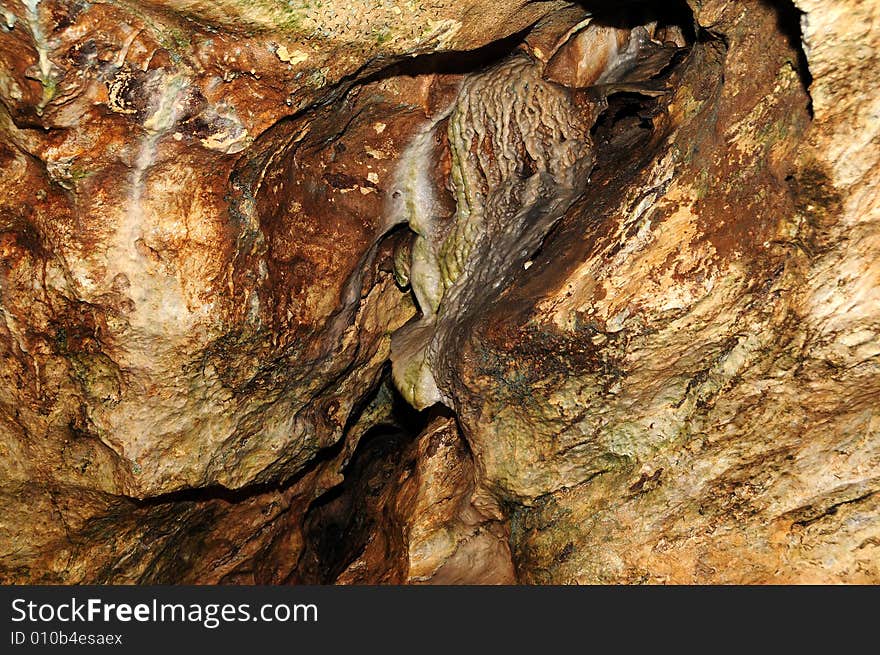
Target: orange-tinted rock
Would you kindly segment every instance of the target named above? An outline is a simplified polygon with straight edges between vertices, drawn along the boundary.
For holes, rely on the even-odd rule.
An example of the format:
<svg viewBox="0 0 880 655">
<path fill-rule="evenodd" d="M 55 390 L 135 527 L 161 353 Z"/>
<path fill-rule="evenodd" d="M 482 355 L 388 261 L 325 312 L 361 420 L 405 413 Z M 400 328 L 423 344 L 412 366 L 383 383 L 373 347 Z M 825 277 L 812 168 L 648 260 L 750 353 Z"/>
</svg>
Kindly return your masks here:
<svg viewBox="0 0 880 655">
<path fill-rule="evenodd" d="M 640 16 L 621 32 L 563 2 L 325 3 L 295 11 L 286 4 L 173 0 L 125 5 L 53 0 L 9 0 L 0 11 L 0 577 L 4 582 L 314 582 L 315 510 L 345 477 L 357 491 L 334 516 L 362 516 L 369 523 L 334 561 L 337 582 L 510 582 L 591 582 L 877 582 L 878 572 L 880 281 L 877 22 L 876 2 L 690 2 L 697 29 Z M 387 380 L 391 335 L 419 313 L 392 260 L 412 259 L 407 227 L 390 236 L 388 201 L 403 152 L 454 103 L 463 81 L 504 69 L 515 50 L 577 108 L 597 112 L 610 90 L 621 91 L 579 128 L 577 141 L 592 141 L 595 165 L 562 219 L 513 274 L 498 277 L 489 257 L 471 294 L 450 313 L 431 365 L 438 389 L 457 417 L 438 419 L 387 459 L 381 450 L 354 475 L 359 440 L 375 425 L 394 421 Z M 609 44 L 624 52 L 633 35 L 651 41 L 634 81 L 661 72 L 639 95 L 607 75 Z M 443 124 L 429 176 L 444 216 L 456 216 L 455 159 Z"/>
<path fill-rule="evenodd" d="M 229 2 L 222 13 L 166 2 L 137 7 L 45 1 L 4 6 L 0 48 L 0 133 L 2 284 L 0 436 L 3 452 L 3 522 L 10 540 L 31 542 L 4 563 L 10 581 L 26 579 L 28 566 L 34 579 L 97 579 L 98 575 L 57 559 L 37 563 L 52 547 L 51 531 L 23 536 L 14 518 L 21 494 L 77 500 L 82 517 L 103 515 L 111 504 L 117 521 L 146 520 L 175 494 L 195 490 L 192 513 L 220 488 L 243 489 L 242 498 L 301 474 L 321 449 L 338 441 L 354 407 L 370 394 L 387 358 L 389 334 L 413 314 L 412 303 L 367 255 L 377 233 L 386 173 L 421 110 L 422 100 L 400 95 L 415 84 L 352 86 L 356 79 L 394 63 L 400 56 L 446 48 L 476 48 L 523 28 L 553 7 L 504 7 L 484 19 L 489 31 L 459 20 L 469 7 L 458 2 L 417 11 L 380 38 L 374 30 L 378 14 L 364 15 L 343 34 L 330 11 L 277 21 L 286 4 L 270 10 Z M 208 11 L 202 24 L 183 19 L 182 10 Z M 152 500 L 135 513 L 126 498 Z M 363 287 L 347 291 L 364 268 Z M 306 506 L 314 489 L 301 489 Z M 166 580 L 183 576 L 166 567 Z"/>
<path fill-rule="evenodd" d="M 862 8 L 850 31 L 829 3 L 811 3 L 803 20 L 810 67 L 813 119 L 797 39 L 798 13 L 760 3 L 706 3 L 694 15 L 725 41 L 702 40 L 683 64 L 680 86 L 649 119 L 653 130 L 634 143 L 623 128 L 596 135 L 606 154 L 581 205 L 572 210 L 521 279 L 497 305 L 482 308 L 461 351 L 447 353 L 448 387 L 487 488 L 524 506 L 515 511 L 514 556 L 522 582 L 710 583 L 777 582 L 877 582 L 877 457 L 875 402 L 880 385 L 876 270 L 877 162 L 873 146 L 856 153 L 842 146 L 859 129 L 865 145 L 877 129 L 865 113 L 876 104 L 876 69 L 852 54 L 878 10 Z M 839 104 L 828 101 L 837 84 L 818 78 L 832 68 L 848 80 Z M 767 38 L 780 24 L 795 32 L 782 38 Z"/>
</svg>

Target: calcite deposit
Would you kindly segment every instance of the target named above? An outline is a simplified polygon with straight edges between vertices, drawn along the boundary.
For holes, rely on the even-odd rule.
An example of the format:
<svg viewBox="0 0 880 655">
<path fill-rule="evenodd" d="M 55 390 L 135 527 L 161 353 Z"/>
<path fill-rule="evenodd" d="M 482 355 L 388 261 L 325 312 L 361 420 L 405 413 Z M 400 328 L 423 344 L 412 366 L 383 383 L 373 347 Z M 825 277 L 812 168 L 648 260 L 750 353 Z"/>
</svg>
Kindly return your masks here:
<svg viewBox="0 0 880 655">
<path fill-rule="evenodd" d="M 625 2 L 358 1 L 1 0 L 0 13 L 0 583 L 877 583 L 880 576 L 880 2 L 851 0 Z"/>
</svg>

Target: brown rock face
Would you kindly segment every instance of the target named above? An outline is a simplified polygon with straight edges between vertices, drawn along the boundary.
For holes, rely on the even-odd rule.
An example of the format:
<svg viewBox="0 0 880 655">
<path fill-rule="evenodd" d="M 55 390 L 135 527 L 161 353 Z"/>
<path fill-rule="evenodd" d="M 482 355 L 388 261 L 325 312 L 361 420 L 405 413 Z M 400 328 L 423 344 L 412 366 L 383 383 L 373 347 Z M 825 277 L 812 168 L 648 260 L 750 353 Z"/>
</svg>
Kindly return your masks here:
<svg viewBox="0 0 880 655">
<path fill-rule="evenodd" d="M 472 460 L 452 418 L 436 417 L 414 441 L 405 445 L 405 433 L 378 433 L 365 441 L 345 472 L 346 480 L 339 494 L 332 494 L 310 511 L 306 526 L 306 540 L 311 546 L 300 560 L 300 581 L 350 584 L 375 583 L 456 584 L 511 584 L 516 581 L 508 542 L 509 535 L 500 506 L 494 500 L 477 491 Z"/>
<path fill-rule="evenodd" d="M 632 2 L 610 12 L 603 2 L 327 2 L 295 8 L 284 2 L 8 0 L 0 15 L 0 582 L 269 583 L 627 583 L 880 582 L 880 133 L 879 4 L 852 0 Z"/>
</svg>

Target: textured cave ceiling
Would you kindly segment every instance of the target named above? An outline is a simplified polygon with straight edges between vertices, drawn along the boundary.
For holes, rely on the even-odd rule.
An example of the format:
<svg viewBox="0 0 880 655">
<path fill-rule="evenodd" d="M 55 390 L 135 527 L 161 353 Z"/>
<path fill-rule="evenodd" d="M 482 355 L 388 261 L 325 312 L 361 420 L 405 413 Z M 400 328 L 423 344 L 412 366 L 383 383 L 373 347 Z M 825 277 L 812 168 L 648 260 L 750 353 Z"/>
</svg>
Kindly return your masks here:
<svg viewBox="0 0 880 655">
<path fill-rule="evenodd" d="M 412 1 L 7 0 L 0 14 L 0 580 L 9 583 L 728 583 L 880 581 L 880 230 L 879 3 L 848 0 L 638 2 Z"/>
</svg>

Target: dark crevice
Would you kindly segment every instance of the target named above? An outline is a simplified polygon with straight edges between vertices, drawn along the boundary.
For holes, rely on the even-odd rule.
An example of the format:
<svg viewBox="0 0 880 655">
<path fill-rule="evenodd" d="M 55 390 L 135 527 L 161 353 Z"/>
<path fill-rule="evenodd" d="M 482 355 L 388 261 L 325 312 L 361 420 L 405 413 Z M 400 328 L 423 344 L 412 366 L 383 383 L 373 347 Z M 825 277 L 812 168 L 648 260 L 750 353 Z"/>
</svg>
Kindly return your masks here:
<svg viewBox="0 0 880 655">
<path fill-rule="evenodd" d="M 334 459 L 340 452 L 344 443 L 344 438 L 336 443 L 320 450 L 309 460 L 309 464 L 292 477 L 279 482 L 260 483 L 248 485 L 234 489 L 220 485 L 212 485 L 203 487 L 183 489 L 141 499 L 130 497 L 123 497 L 138 507 L 152 507 L 169 504 L 180 503 L 200 503 L 216 500 L 224 501 L 231 504 L 239 503 L 268 492 L 282 492 L 288 489 L 325 463 Z"/>
<path fill-rule="evenodd" d="M 842 507 L 859 504 L 869 499 L 873 496 L 878 493 L 877 490 L 870 490 L 853 498 L 841 500 L 823 508 L 812 508 L 812 513 L 807 517 L 794 521 L 793 525 L 797 525 L 805 528 L 825 519 L 836 515 Z"/>
<path fill-rule="evenodd" d="M 361 85 L 395 77 L 415 77 L 429 75 L 464 75 L 478 72 L 495 64 L 511 54 L 522 43 L 533 26 L 530 26 L 509 36 L 476 49 L 463 51 L 456 50 L 422 54 L 411 57 L 383 66 L 378 70 L 365 76 L 358 76 L 357 83 Z"/>
<path fill-rule="evenodd" d="M 808 112 L 811 119 L 813 118 L 813 105 L 810 91 L 813 80 L 809 67 L 809 63 L 803 45 L 803 37 L 802 18 L 807 14 L 798 9 L 791 0 L 762 0 L 776 11 L 778 19 L 777 25 L 780 32 L 786 40 L 789 46 L 795 53 L 796 61 L 792 62 L 799 77 L 802 86 L 808 98 Z"/>
<path fill-rule="evenodd" d="M 608 100 L 608 107 L 598 119 L 592 129 L 592 136 L 599 152 L 611 146 L 630 145 L 650 136 L 654 128 L 652 120 L 661 110 L 657 98 L 644 96 L 633 93 L 621 93 L 611 96 Z M 622 140 L 627 143 L 621 145 Z"/>
<path fill-rule="evenodd" d="M 529 26 L 524 29 L 509 36 L 472 50 L 453 50 L 427 53 L 392 59 L 381 57 L 373 59 L 354 72 L 342 78 L 328 95 L 303 109 L 310 111 L 338 102 L 353 90 L 377 82 L 397 77 L 416 77 L 426 75 L 462 75 L 477 72 L 496 63 L 514 51 L 522 42 L 533 26 Z"/>
<path fill-rule="evenodd" d="M 381 384 L 381 380 L 371 392 L 365 395 L 350 411 L 340 439 L 334 443 L 321 449 L 310 459 L 309 464 L 293 476 L 280 481 L 250 484 L 236 489 L 229 488 L 221 485 L 213 485 L 170 492 L 142 499 L 130 497 L 123 498 L 138 507 L 152 507 L 174 503 L 201 502 L 219 500 L 231 503 L 239 503 L 268 492 L 283 492 L 296 484 L 305 477 L 328 462 L 332 461 L 338 457 L 346 445 L 346 438 L 362 415 L 367 406 L 374 400 Z M 405 426 L 419 414 L 407 405 L 408 410 L 396 407 L 399 399 L 395 399 L 394 419 Z M 390 365 L 383 374 L 382 380 L 390 376 Z"/>
<path fill-rule="evenodd" d="M 368 509 L 368 504 L 382 493 L 404 464 L 408 448 L 423 431 L 430 421 L 440 413 L 449 412 L 444 407 L 431 408 L 420 412 L 415 410 L 394 390 L 391 419 L 368 430 L 360 440 L 342 472 L 344 481 L 315 500 L 306 512 L 303 529 L 305 545 L 298 564 L 295 583 L 304 584 L 331 584 L 363 550 L 375 523 L 375 518 Z"/>
<path fill-rule="evenodd" d="M 693 13 L 686 0 L 581 0 L 577 3 L 590 13 L 595 22 L 604 25 L 623 29 L 657 20 L 658 27 L 677 26 L 681 27 L 688 42 L 694 42 L 697 26 L 695 25 Z"/>
</svg>

